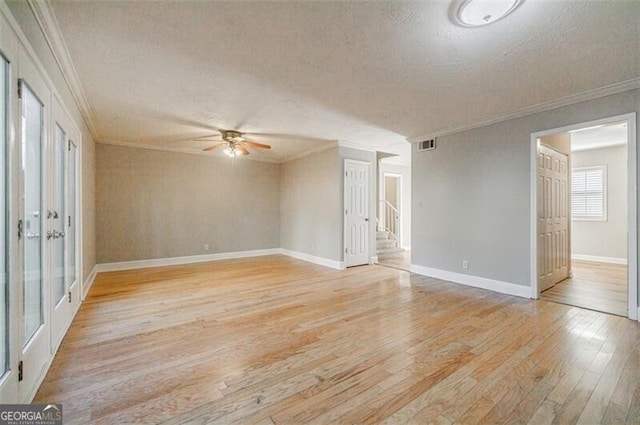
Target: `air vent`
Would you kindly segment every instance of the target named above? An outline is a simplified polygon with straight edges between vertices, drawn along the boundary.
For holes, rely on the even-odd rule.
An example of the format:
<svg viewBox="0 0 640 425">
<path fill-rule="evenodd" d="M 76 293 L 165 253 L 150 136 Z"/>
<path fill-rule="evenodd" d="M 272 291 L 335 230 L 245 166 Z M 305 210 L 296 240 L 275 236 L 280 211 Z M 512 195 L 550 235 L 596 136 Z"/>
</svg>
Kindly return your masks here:
<svg viewBox="0 0 640 425">
<path fill-rule="evenodd" d="M 436 140 L 434 137 L 433 139 L 423 140 L 425 141 L 418 142 L 418 146 L 417 150 L 419 151 L 423 151 L 434 150 L 436 147 Z"/>
</svg>

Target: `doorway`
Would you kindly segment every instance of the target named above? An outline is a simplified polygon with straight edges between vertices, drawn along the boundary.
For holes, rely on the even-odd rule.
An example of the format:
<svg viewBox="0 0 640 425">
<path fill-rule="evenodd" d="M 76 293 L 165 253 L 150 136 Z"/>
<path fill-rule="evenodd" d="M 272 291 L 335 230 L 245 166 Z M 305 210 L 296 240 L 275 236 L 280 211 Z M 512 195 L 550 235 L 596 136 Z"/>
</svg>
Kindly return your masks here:
<svg viewBox="0 0 640 425">
<path fill-rule="evenodd" d="M 637 211 L 635 190 L 636 186 L 635 143 L 628 142 L 635 139 L 635 113 L 543 132 L 532 135 L 535 152 L 535 181 L 532 190 L 535 215 L 535 260 L 534 297 L 632 318 L 637 318 L 637 240 L 635 236 Z M 562 157 L 566 158 L 566 168 L 562 167 Z"/>
<path fill-rule="evenodd" d="M 378 190 L 378 204 L 376 234 L 376 254 L 379 264 L 404 270 L 410 272 L 411 260 L 410 242 L 411 192 L 411 169 L 408 165 L 393 163 L 394 158 L 384 158 L 379 161 Z"/>
</svg>

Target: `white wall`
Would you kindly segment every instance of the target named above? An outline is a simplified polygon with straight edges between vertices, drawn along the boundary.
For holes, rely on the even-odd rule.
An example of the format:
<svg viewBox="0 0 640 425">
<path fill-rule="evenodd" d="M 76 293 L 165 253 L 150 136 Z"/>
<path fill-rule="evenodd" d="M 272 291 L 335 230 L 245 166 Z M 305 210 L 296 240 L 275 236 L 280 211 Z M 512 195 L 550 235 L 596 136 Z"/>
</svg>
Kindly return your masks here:
<svg viewBox="0 0 640 425">
<path fill-rule="evenodd" d="M 573 220 L 571 231 L 572 254 L 576 255 L 614 258 L 622 260 L 627 258 L 627 145 L 597 149 L 572 152 L 572 167 L 576 168 L 590 166 L 607 165 L 607 221 L 587 221 Z"/>
<path fill-rule="evenodd" d="M 379 164 L 379 190 L 381 191 L 382 187 L 381 183 L 383 178 L 384 173 L 390 173 L 400 175 L 402 180 L 401 205 L 401 243 L 404 248 L 409 249 L 411 246 L 411 207 L 412 203 L 411 192 L 411 167 L 407 166 L 395 165 L 385 163 L 383 159 Z M 384 195 L 380 191 L 379 199 L 383 199 Z"/>
<path fill-rule="evenodd" d="M 530 286 L 530 137 L 531 133 L 611 116 L 640 111 L 640 89 L 626 92 L 568 106 L 440 138 L 435 151 L 412 152 L 413 205 L 412 210 L 412 261 L 415 265 L 491 279 L 523 286 Z M 462 259 L 469 260 L 469 269 L 462 269 Z"/>
</svg>

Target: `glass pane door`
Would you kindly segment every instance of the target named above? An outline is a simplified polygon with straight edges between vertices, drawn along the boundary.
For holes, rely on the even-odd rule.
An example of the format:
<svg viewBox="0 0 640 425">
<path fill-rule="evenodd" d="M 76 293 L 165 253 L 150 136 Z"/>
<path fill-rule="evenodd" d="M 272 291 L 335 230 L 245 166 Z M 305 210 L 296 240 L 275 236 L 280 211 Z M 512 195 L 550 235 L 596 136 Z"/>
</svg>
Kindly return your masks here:
<svg viewBox="0 0 640 425">
<path fill-rule="evenodd" d="M 24 186 L 22 203 L 24 215 L 23 224 L 24 239 L 23 266 L 23 346 L 28 343 L 43 323 L 43 285 L 42 219 L 41 215 L 42 207 L 42 157 L 44 114 L 44 106 L 26 84 L 22 84 L 22 136 L 22 169 Z"/>
<path fill-rule="evenodd" d="M 68 277 L 67 285 L 70 287 L 75 283 L 77 278 L 76 241 L 76 191 L 76 162 L 77 148 L 73 142 L 70 142 L 68 165 L 69 169 L 68 192 L 68 212 L 66 236 L 66 240 L 69 260 Z"/>
<path fill-rule="evenodd" d="M 63 129 L 58 125 L 56 125 L 54 163 L 54 191 L 53 195 L 54 209 L 52 213 L 53 263 L 53 279 L 54 305 L 57 305 L 60 301 L 64 299 L 66 292 L 64 247 L 65 235 L 65 217 L 66 217 L 64 205 L 65 181 L 64 165 L 67 143 L 67 138 Z"/>
<path fill-rule="evenodd" d="M 0 377 L 7 371 L 8 355 L 8 329 L 9 325 L 8 318 L 8 288 L 9 284 L 8 261 L 8 195 L 7 197 L 8 164 L 8 100 L 9 96 L 8 89 L 8 63 L 4 58 L 0 57 L 0 345 Z"/>
</svg>

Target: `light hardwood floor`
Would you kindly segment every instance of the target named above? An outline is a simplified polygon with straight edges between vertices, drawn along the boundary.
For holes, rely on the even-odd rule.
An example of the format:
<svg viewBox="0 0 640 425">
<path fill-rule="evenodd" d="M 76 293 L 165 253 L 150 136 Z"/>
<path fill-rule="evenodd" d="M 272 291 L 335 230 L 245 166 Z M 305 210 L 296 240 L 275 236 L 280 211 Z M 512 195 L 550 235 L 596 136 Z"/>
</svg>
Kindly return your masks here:
<svg viewBox="0 0 640 425">
<path fill-rule="evenodd" d="M 628 305 L 627 294 L 628 290 L 627 279 L 627 265 L 620 265 L 572 260 L 573 277 L 565 280 L 555 285 L 551 288 L 541 293 L 542 298 L 550 301 L 562 303 L 627 317 Z"/>
<path fill-rule="evenodd" d="M 379 264 L 386 266 L 393 267 L 401 270 L 410 271 L 411 261 L 411 251 L 404 251 L 401 256 L 398 257 L 379 260 Z"/>
<path fill-rule="evenodd" d="M 585 423 L 640 424 L 640 326 L 628 319 L 545 301 L 533 301 L 466 287 L 381 266 L 363 266 L 340 272 L 281 256 L 266 257 L 100 274 L 66 337 L 34 402 L 62 402 L 66 424 L 180 423 L 305 424 L 435 423 L 446 424 L 504 423 L 559 424 Z"/>
</svg>

